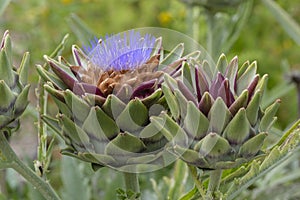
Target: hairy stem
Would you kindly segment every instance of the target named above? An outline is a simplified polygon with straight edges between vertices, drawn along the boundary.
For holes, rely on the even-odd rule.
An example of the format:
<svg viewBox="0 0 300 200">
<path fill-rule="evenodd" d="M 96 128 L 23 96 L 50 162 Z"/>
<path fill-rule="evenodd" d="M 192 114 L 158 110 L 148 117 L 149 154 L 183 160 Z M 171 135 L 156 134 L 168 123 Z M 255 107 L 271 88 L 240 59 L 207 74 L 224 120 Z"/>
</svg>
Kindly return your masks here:
<svg viewBox="0 0 300 200">
<path fill-rule="evenodd" d="M 210 176 L 208 188 L 208 195 L 213 196 L 216 191 L 218 191 L 221 179 L 222 174 L 222 170 L 221 169 L 218 169 L 211 171 Z"/>
<path fill-rule="evenodd" d="M 138 179 L 138 175 L 137 173 L 133 173 L 123 172 L 125 182 L 126 190 L 128 191 L 130 190 L 136 193 L 140 193 L 139 183 Z"/>
<path fill-rule="evenodd" d="M 6 167 L 9 167 L 13 169 L 23 176 L 26 180 L 32 184 L 34 188 L 38 190 L 44 197 L 45 199 L 50 200 L 58 200 L 60 199 L 48 182 L 45 181 L 40 177 L 32 170 L 21 161 L 10 146 L 5 136 L 4 131 L 0 131 L 0 149 L 1 153 L 5 158 Z"/>
<path fill-rule="evenodd" d="M 198 176 L 197 172 L 197 168 L 193 166 L 189 165 L 188 165 L 190 173 L 195 184 L 203 200 L 205 197 L 205 191 L 201 182 Z"/>
</svg>

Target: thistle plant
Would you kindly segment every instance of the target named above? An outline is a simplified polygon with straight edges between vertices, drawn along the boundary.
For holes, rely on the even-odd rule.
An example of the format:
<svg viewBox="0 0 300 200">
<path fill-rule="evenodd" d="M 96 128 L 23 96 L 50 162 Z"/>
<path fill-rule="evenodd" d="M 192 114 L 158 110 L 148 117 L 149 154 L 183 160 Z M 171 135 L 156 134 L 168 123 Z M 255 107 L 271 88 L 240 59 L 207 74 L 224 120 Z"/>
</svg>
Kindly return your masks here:
<svg viewBox="0 0 300 200">
<path fill-rule="evenodd" d="M 19 128 L 19 117 L 24 111 L 28 103 L 27 97 L 28 95 L 30 85 L 27 84 L 28 62 L 29 54 L 25 53 L 22 61 L 20 66 L 17 71 L 13 66 L 12 53 L 12 48 L 10 36 L 8 31 L 6 31 L 2 39 L 0 49 L 0 92 L 2 96 L 0 99 L 0 130 L 5 130 L 9 132 L 14 131 Z"/>
<path fill-rule="evenodd" d="M 182 57 L 183 45 L 179 44 L 167 55 L 163 57 L 162 38 L 156 38 L 150 35 L 142 36 L 139 32 L 130 31 L 110 36 L 107 36 L 103 39 L 92 41 L 90 46 L 86 46 L 83 50 L 76 46 L 72 48 L 75 64 L 69 64 L 62 56 L 57 61 L 46 56 L 45 57 L 53 72 L 48 72 L 39 65 L 37 70 L 47 83 L 45 87 L 56 103 L 60 112 L 55 119 L 44 115 L 45 122 L 60 134 L 68 146 L 62 153 L 82 160 L 91 163 L 94 168 L 106 166 L 130 173 L 152 171 L 165 166 L 174 161 L 175 157 L 163 148 L 168 141 L 164 136 L 148 119 L 152 116 L 157 116 L 167 107 L 160 87 L 162 82 L 163 74 L 167 73 L 171 76 L 176 77 L 183 62 L 188 57 Z M 192 56 L 198 57 L 200 52 L 195 52 Z"/>
<path fill-rule="evenodd" d="M 166 81 L 163 85 L 162 89 L 169 105 L 172 116 L 175 121 L 165 113 L 158 117 L 153 117 L 152 120 L 158 127 L 164 127 L 168 139 L 173 142 L 172 151 L 181 156 L 182 160 L 201 169 L 205 169 L 216 170 L 234 168 L 264 153 L 261 148 L 268 133 L 272 125 L 276 120 L 275 114 L 281 102 L 278 100 L 264 110 L 262 110 L 261 103 L 267 80 L 267 74 L 261 77 L 256 73 L 257 67 L 256 61 L 252 63 L 246 62 L 238 70 L 238 57 L 233 58 L 228 64 L 225 55 L 221 55 L 216 67 L 210 65 L 206 62 L 200 63 L 192 59 L 184 64 L 181 79 L 175 79 L 169 76 L 165 76 Z"/>
</svg>

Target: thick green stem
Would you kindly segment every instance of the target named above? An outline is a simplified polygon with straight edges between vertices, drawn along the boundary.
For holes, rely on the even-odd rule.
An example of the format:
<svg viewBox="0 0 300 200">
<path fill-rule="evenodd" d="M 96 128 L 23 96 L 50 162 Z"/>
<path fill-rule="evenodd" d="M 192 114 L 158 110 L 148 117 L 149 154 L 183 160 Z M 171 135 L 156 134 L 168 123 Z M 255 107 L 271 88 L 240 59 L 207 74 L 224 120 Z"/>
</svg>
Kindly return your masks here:
<svg viewBox="0 0 300 200">
<path fill-rule="evenodd" d="M 126 190 L 128 191 L 130 190 L 136 193 L 140 193 L 139 183 L 138 179 L 138 175 L 137 173 L 133 173 L 123 172 L 125 182 Z"/>
<path fill-rule="evenodd" d="M 40 76 L 39 80 L 38 87 L 37 91 L 38 103 L 37 107 L 39 115 L 38 118 L 38 148 L 37 152 L 38 156 L 38 161 L 43 164 L 42 165 L 43 167 L 47 167 L 45 165 L 47 162 L 47 141 L 46 126 L 42 120 L 42 116 L 46 114 L 47 97 L 47 93 L 45 91 L 43 87 L 44 82 Z M 47 170 L 46 168 L 42 170 Z"/>
<path fill-rule="evenodd" d="M 32 170 L 21 161 L 10 146 L 5 136 L 3 131 L 0 131 L 0 150 L 2 154 L 6 159 L 4 162 L 8 165 L 5 166 L 12 168 L 24 177 L 27 181 L 31 183 L 35 189 L 36 189 L 43 195 L 45 199 L 50 200 L 58 200 L 60 199 L 48 182 L 45 181 L 40 177 Z"/>
<path fill-rule="evenodd" d="M 197 169 L 196 167 L 189 165 L 188 165 L 190 172 L 190 173 L 195 184 L 203 200 L 205 197 L 205 192 L 202 184 L 198 176 Z"/>
<path fill-rule="evenodd" d="M 220 169 L 215 170 L 211 171 L 210 176 L 208 190 L 208 195 L 214 196 L 214 192 L 218 191 L 221 179 L 222 174 L 222 170 Z"/>
</svg>

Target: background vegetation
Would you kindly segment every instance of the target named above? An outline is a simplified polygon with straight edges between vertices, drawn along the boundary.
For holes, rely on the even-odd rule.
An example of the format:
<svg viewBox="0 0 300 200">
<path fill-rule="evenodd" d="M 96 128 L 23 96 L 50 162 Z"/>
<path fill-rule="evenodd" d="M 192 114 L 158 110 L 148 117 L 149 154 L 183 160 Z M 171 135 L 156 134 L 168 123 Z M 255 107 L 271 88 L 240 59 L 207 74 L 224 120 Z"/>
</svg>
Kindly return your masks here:
<svg viewBox="0 0 300 200">
<path fill-rule="evenodd" d="M 15 135 L 11 140 L 16 150 L 25 159 L 31 160 L 35 159 L 37 138 L 35 125 L 37 114 L 35 109 L 36 103 L 35 90 L 38 78 L 34 65 L 44 63 L 43 55 L 48 54 L 57 46 L 66 33 L 71 34 L 63 54 L 68 58 L 71 54 L 71 45 L 75 43 L 82 45 L 76 36 L 76 31 L 72 25 L 72 19 L 79 17 L 98 36 L 119 32 L 129 29 L 141 27 L 164 27 L 185 33 L 189 32 L 186 21 L 187 9 L 182 2 L 174 0 L 159 1 L 155 0 L 56 0 L 12 0 L 0 18 L 0 31 L 1 35 L 8 28 L 12 36 L 15 60 L 16 66 L 21 60 L 19 59 L 25 51 L 29 51 L 31 55 L 31 71 L 30 82 L 32 86 L 30 110 L 22 117 L 26 123 L 21 124 L 27 131 Z M 228 59 L 238 54 L 241 65 L 246 60 L 257 60 L 260 74 L 267 73 L 271 76 L 268 85 L 270 99 L 275 94 L 286 92 L 281 98 L 282 104 L 278 114 L 277 129 L 284 130 L 298 118 L 296 89 L 290 81 L 289 74 L 300 69 L 299 45 L 294 42 L 277 22 L 274 17 L 259 0 L 255 0 L 251 14 L 234 45 L 227 51 Z M 103 169 L 95 175 L 87 165 L 69 158 L 62 158 L 59 153 L 59 147 L 63 146 L 61 141 L 57 140 L 57 146 L 54 151 L 53 160 L 50 167 L 51 173 L 49 173 L 50 179 L 58 191 L 62 191 L 63 199 L 89 199 L 96 195 L 106 199 L 115 198 L 115 189 L 122 186 L 121 176 L 113 175 L 109 169 Z M 23 179 L 9 170 L 2 174 L 2 194 L 12 199 L 39 199 L 38 194 L 27 184 L 18 184 Z M 144 194 L 150 199 L 161 191 L 172 192 L 164 183 L 171 183 L 177 178 L 176 173 L 182 166 L 178 164 L 175 172 L 165 169 L 158 174 L 149 174 L 142 176 L 142 187 L 150 189 Z M 295 1 L 276 0 L 296 21 L 300 24 L 300 4 Z M 204 15 L 200 12 L 199 25 L 199 42 L 202 46 L 206 47 L 206 23 Z M 186 188 L 191 188 L 191 181 L 186 177 Z M 49 112 L 51 113 L 55 107 L 50 105 Z M 171 173 L 174 179 L 167 178 Z M 153 182 L 148 182 L 149 178 L 153 178 Z M 166 176 L 162 180 L 157 177 Z M 75 182 L 79 184 L 69 184 Z"/>
</svg>

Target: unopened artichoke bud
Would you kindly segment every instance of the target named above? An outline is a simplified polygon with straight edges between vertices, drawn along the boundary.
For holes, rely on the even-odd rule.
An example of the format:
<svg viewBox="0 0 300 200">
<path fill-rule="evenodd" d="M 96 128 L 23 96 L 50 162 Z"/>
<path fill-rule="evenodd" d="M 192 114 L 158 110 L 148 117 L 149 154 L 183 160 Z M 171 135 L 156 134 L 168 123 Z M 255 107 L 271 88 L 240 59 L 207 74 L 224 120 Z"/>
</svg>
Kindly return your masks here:
<svg viewBox="0 0 300 200">
<path fill-rule="evenodd" d="M 182 159 L 188 163 L 203 169 L 224 169 L 236 167 L 264 153 L 261 148 L 269 130 L 276 120 L 275 115 L 281 101 L 277 99 L 274 103 L 264 110 L 262 110 L 261 103 L 267 80 L 267 75 L 260 77 L 257 73 L 257 68 L 256 61 L 250 64 L 247 60 L 239 69 L 238 64 L 238 57 L 233 58 L 228 64 L 225 55 L 221 55 L 216 66 L 211 66 L 205 61 L 201 63 L 192 59 L 183 64 L 182 74 L 181 78 L 175 78 L 165 75 L 165 81 L 162 86 L 163 93 L 170 108 L 170 112 L 178 127 L 182 127 L 190 145 L 187 149 L 176 142 L 170 152 L 180 155 Z M 152 118 L 152 123 L 159 124 L 158 118 Z"/>
<path fill-rule="evenodd" d="M 179 68 L 187 58 L 182 56 L 184 48 L 182 44 L 177 45 L 171 52 L 164 56 L 162 46 L 162 38 L 156 38 L 149 34 L 142 35 L 133 30 L 106 37 L 97 41 L 92 41 L 90 45 L 83 50 L 73 45 L 73 53 L 75 64 L 71 64 L 61 57 L 57 60 L 52 59 L 47 56 L 45 58 L 51 67 L 52 72 L 39 67 L 37 69 L 39 73 L 47 82 L 45 88 L 52 96 L 60 111 L 56 119 L 44 115 L 44 120 L 61 135 L 68 147 L 63 153 L 91 163 L 95 167 L 108 166 L 122 171 L 137 172 L 153 171 L 169 164 L 175 157 L 164 149 L 168 141 L 163 133 L 164 128 L 158 128 L 150 122 L 150 117 L 160 115 L 162 111 L 167 110 L 167 106 L 160 87 L 165 73 L 173 77 L 179 76 Z M 195 59 L 200 53 L 194 53 Z"/>
<path fill-rule="evenodd" d="M 2 39 L 0 46 L 0 92 L 1 96 L 0 101 L 0 130 L 5 129 L 9 131 L 16 130 L 19 126 L 19 122 L 18 117 L 23 113 L 25 109 L 28 104 L 27 98 L 29 90 L 29 84 L 27 84 L 27 78 L 29 62 L 29 54 L 27 53 L 24 54 L 23 59 L 18 70 L 14 69 L 12 58 L 12 48 L 10 36 L 8 31 L 6 31 Z"/>
</svg>

